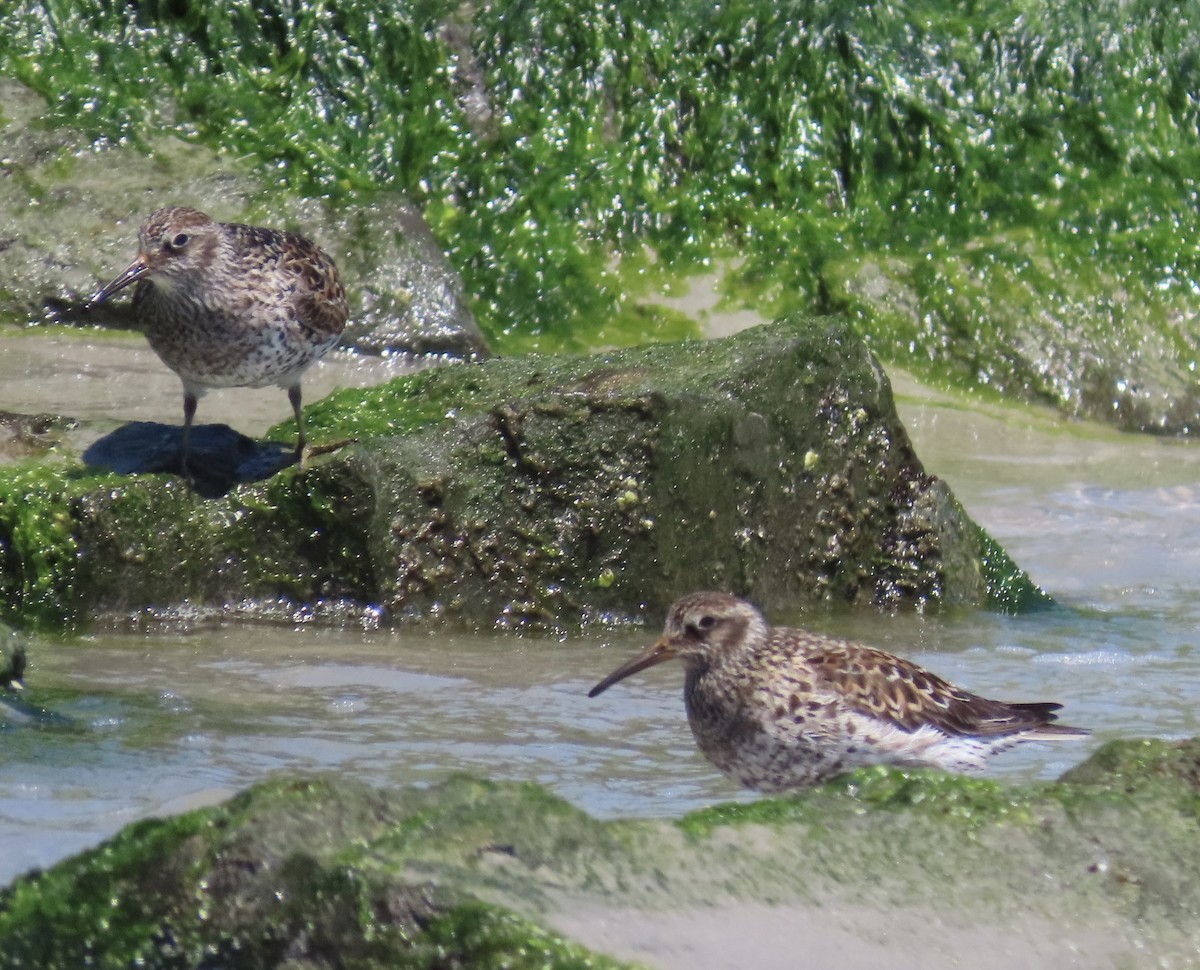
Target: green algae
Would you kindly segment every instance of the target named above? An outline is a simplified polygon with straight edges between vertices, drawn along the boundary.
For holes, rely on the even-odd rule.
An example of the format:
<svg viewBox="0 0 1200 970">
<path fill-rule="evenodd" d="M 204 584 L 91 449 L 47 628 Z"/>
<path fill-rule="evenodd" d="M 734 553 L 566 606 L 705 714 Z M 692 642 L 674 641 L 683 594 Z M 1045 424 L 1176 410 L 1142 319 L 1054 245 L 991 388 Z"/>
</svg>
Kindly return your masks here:
<svg viewBox="0 0 1200 970">
<path fill-rule="evenodd" d="M 1139 784 L 1188 784 L 1200 800 L 1200 743 L 1195 739 L 1182 742 L 1173 742 L 1160 739 L 1143 739 L 1132 741 L 1112 742 L 1102 747 L 1085 763 L 1070 770 L 1063 777 L 1063 781 L 1082 786 L 1111 788 L 1126 796 L 1134 790 L 1133 779 Z"/>
<path fill-rule="evenodd" d="M 382 879 L 360 864 L 364 850 L 404 808 L 404 802 L 354 785 L 318 780 L 277 780 L 260 786 L 219 807 L 132 825 L 102 846 L 41 874 L 28 875 L 0 893 L 0 967 L 50 970 L 77 966 L 179 968 L 219 965 L 234 970 L 290 965 L 300 959 L 308 966 L 431 968 L 450 965 L 578 970 L 624 966 L 567 941 L 507 909 L 426 884 Z"/>
<path fill-rule="evenodd" d="M 7 939 L 0 965 L 7 967 L 71 967 L 82 961 L 97 967 L 174 967 L 203 965 L 213 959 L 230 968 L 275 964 L 286 944 L 285 935 L 322 924 L 331 936 L 330 924 L 345 924 L 360 886 L 334 862 L 322 869 L 323 847 L 350 827 L 368 822 L 375 800 L 357 803 L 339 796 L 334 785 L 313 781 L 283 781 L 264 786 L 255 799 L 235 798 L 215 811 L 196 811 L 169 820 L 135 823 L 99 848 L 36 880 L 19 880 L 0 894 L 0 936 Z M 257 899 L 240 896 L 258 877 L 275 891 Z M 254 861 L 242 864 L 242 848 L 253 841 Z M 273 825 L 264 825 L 263 810 L 276 813 Z M 355 922 L 356 937 L 361 940 L 365 925 Z M 304 905 L 296 905 L 291 896 L 303 893 Z M 305 826 L 313 826 L 306 840 L 301 834 Z"/>
<path fill-rule="evenodd" d="M 920 254 L 853 254 L 830 273 L 830 287 L 879 357 L 911 366 L 925 380 L 941 387 L 970 387 L 986 395 L 1050 403 L 1066 414 L 1103 420 L 1130 431 L 1190 433 L 1197 424 L 1196 358 L 1198 349 L 1192 298 L 1184 287 L 1138 279 L 1090 253 L 1076 260 L 1053 251 L 1053 240 L 1032 230 L 1008 230 L 997 236 L 976 237 L 966 246 L 941 243 Z"/>
<path fill-rule="evenodd" d="M 385 871 L 395 872 L 394 863 L 381 860 L 403 859 L 406 870 L 439 875 L 439 879 L 454 880 L 456 867 L 472 872 L 476 886 L 488 880 L 492 861 L 498 860 L 501 872 L 513 860 L 519 860 L 521 867 L 532 871 L 551 866 L 572 871 L 573 877 L 587 881 L 592 865 L 619 855 L 628 848 L 629 838 L 622 826 L 607 826 L 535 783 L 499 783 L 463 774 L 454 775 L 431 790 L 407 797 L 405 817 L 374 841 L 372 858 L 363 865 L 380 864 Z M 530 890 L 536 899 L 544 899 L 544 891 Z"/>
<path fill-rule="evenodd" d="M 467 904 L 454 908 L 446 916 L 433 919 L 425 930 L 422 944 L 430 950 L 428 962 L 419 965 L 435 968 L 445 966 L 448 953 L 458 955 L 463 965 L 488 970 L 540 970 L 544 968 L 561 968 L 565 970 L 606 970 L 630 965 L 595 953 L 565 940 L 510 912 L 481 904 Z"/>
<path fill-rule="evenodd" d="M 0 618 L 10 623 L 18 622 L 32 628 L 69 629 L 78 621 L 84 602 L 80 573 L 80 549 L 72 504 L 79 496 L 116 481 L 116 476 L 84 475 L 56 465 L 24 464 L 6 467 L 0 477 Z"/>
<path fill-rule="evenodd" d="M 627 617 L 648 609 L 659 615 L 683 591 L 717 585 L 750 596 L 768 610 L 840 603 L 925 609 L 985 603 L 1015 610 L 1044 602 L 1030 582 L 973 524 L 943 483 L 924 472 L 896 415 L 887 378 L 843 320 L 800 315 L 723 340 L 662 344 L 589 356 L 527 356 L 430 370 L 377 387 L 336 392 L 312 408 L 305 421 L 314 439 L 354 437 L 358 441 L 302 473 L 297 468 L 206 502 L 178 480 L 151 475 L 99 478 L 68 469 L 42 474 L 0 469 L 0 551 L 9 616 L 70 627 L 95 614 L 282 599 L 297 604 L 345 601 L 401 620 L 432 617 L 501 626 L 571 626 L 589 616 Z"/>
<path fill-rule="evenodd" d="M 1162 956 L 1193 952 L 1200 901 L 1200 861 L 1195 850 L 1197 742 L 1133 741 L 1110 743 L 1060 781 L 1020 787 L 936 772 L 871 767 L 783 797 L 713 807 L 676 820 L 598 822 L 538 786 L 457 776 L 429 789 L 372 790 L 349 779 L 272 779 L 223 804 L 175 818 L 135 823 L 107 843 L 0 890 L 0 967 L 48 970 L 78 966 L 227 967 L 322 966 L 608 967 L 617 965 L 545 930 L 543 918 L 566 907 L 678 912 L 745 901 L 797 906 L 813 900 L 834 913 L 842 899 L 890 918 L 935 892 L 940 921 L 1024 926 L 1034 918 L 1074 932 L 1104 925 L 1112 953 Z"/>
<path fill-rule="evenodd" d="M 829 781 L 810 794 L 794 798 L 766 798 L 750 803 L 728 803 L 690 813 L 678 821 L 679 828 L 693 837 L 707 836 L 723 825 L 776 825 L 787 823 L 829 826 L 874 812 L 920 812 L 942 821 L 975 830 L 1002 823 L 1035 824 L 1038 817 L 1035 807 L 1046 800 L 1045 792 L 1036 787 L 1017 789 L 982 778 L 956 776 L 933 770 L 912 769 L 904 770 L 878 766 L 857 770 Z"/>
<path fill-rule="evenodd" d="M 182 481 L 153 476 L 95 474 L 54 464 L 0 467 L 0 614 L 6 621 L 35 629 L 68 631 L 88 625 L 100 600 L 116 611 L 219 597 L 226 602 L 241 595 L 276 596 L 309 603 L 351 594 L 369 601 L 373 585 L 360 531 L 348 526 L 363 513 L 342 470 L 325 467 L 300 481 L 293 473 L 278 476 L 260 489 L 243 488 L 233 498 L 209 503 L 191 492 Z"/>
<path fill-rule="evenodd" d="M 1019 568 L 1004 549 L 982 527 L 975 527 L 980 552 L 978 561 L 987 587 L 989 607 L 999 612 L 1019 614 L 1055 607 L 1055 600 L 1044 590 L 1035 584 L 1025 571 Z"/>
<path fill-rule="evenodd" d="M 258 161 L 266 174 L 300 193 L 348 205 L 397 188 L 413 197 L 463 273 L 479 318 L 502 351 L 576 349 L 684 336 L 693 324 L 640 302 L 639 287 L 662 287 L 729 251 L 739 256 L 727 288 L 773 317 L 796 309 L 847 309 L 882 358 L 956 386 L 993 387 L 1138 429 L 1182 432 L 1200 420 L 1190 378 L 1198 351 L 1188 302 L 1200 275 L 1194 171 L 1200 141 L 1196 98 L 1197 30 L 1193 8 L 1107 0 L 1098 6 L 905 0 L 867 6 L 849 2 L 579 0 L 532 6 L 511 0 L 475 8 L 444 0 L 396 4 L 258 4 L 252 14 L 238 2 L 117 4 L 21 0 L 0 16 L 0 67 L 50 98 L 55 118 L 110 140 L 145 140 L 164 129 Z M 889 268 L 884 301 L 863 290 L 872 266 Z"/>
</svg>

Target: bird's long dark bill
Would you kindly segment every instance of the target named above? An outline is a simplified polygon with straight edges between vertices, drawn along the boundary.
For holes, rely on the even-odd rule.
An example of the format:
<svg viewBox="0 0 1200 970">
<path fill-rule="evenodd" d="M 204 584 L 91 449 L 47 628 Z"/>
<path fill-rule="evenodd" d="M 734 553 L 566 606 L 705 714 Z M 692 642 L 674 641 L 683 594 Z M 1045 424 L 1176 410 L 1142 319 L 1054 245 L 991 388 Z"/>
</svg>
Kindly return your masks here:
<svg viewBox="0 0 1200 970">
<path fill-rule="evenodd" d="M 589 698 L 594 698 L 616 683 L 633 674 L 673 658 L 677 654 L 669 641 L 664 635 L 650 645 L 645 651 L 623 665 L 606 677 L 588 692 Z"/>
<path fill-rule="evenodd" d="M 129 285 L 141 279 L 148 271 L 148 266 L 140 258 L 132 263 L 117 277 L 91 295 L 85 305 L 85 309 L 89 309 Z"/>
</svg>

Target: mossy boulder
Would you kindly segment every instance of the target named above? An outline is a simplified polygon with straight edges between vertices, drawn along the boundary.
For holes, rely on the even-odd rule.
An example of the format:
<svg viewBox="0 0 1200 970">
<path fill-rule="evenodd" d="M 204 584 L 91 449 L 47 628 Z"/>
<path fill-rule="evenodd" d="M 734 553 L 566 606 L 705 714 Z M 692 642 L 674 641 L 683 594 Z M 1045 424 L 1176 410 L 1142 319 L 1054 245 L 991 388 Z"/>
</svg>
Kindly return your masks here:
<svg viewBox="0 0 1200 970">
<path fill-rule="evenodd" d="M 1064 258 L 1041 233 L 1031 232 L 979 237 L 966 246 L 939 246 L 920 254 L 873 254 L 830 261 L 829 289 L 881 359 L 904 362 L 928 379 L 953 386 L 987 388 L 987 392 L 1016 400 L 1051 403 L 1068 416 L 1108 422 L 1126 431 L 1188 435 L 1200 428 L 1200 385 L 1195 376 L 1200 341 L 1192 296 L 1170 285 L 1153 289 L 1129 283 L 1125 270 L 1084 259 L 1064 269 Z"/>
<path fill-rule="evenodd" d="M 73 465 L 35 464 L 0 471 L 0 593 L 13 621 L 54 625 L 187 603 L 197 608 L 285 601 L 316 609 L 351 602 L 397 619 L 435 617 L 504 625 L 659 617 L 680 593 L 710 586 L 751 596 L 769 611 L 835 602 L 900 608 L 988 604 L 1020 610 L 1045 598 L 965 514 L 944 483 L 925 473 L 897 416 L 886 375 L 843 320 L 799 316 L 723 340 L 686 342 L 585 357 L 525 357 L 429 370 L 370 389 L 339 391 L 310 409 L 305 421 L 313 440 L 355 437 L 358 442 L 306 471 L 289 469 L 263 483 L 237 485 L 217 500 L 203 500 L 173 476 L 109 474 Z M 275 434 L 294 441 L 294 428 L 283 424 Z"/>
<path fill-rule="evenodd" d="M 1200 946 L 1200 854 L 1196 843 L 1198 739 L 1182 743 L 1114 741 L 1061 781 L 1017 787 L 930 771 L 864 769 L 794 796 L 712 807 L 677 821 L 597 821 L 534 785 L 455 777 L 431 789 L 373 790 L 344 779 L 282 779 L 258 785 L 223 805 L 166 820 L 135 823 L 109 842 L 43 872 L 28 874 L 0 893 L 0 968 L 149 967 L 249 967 L 613 966 L 546 929 L 583 912 L 715 915 L 728 921 L 728 933 L 752 959 L 757 941 L 740 936 L 735 911 L 743 903 L 767 904 L 798 916 L 820 906 L 819 937 L 846 919 L 897 930 L 919 911 L 932 920 L 925 957 L 966 956 L 970 928 L 1017 935 L 1028 947 L 1053 944 L 1114 961 L 1173 960 Z"/>
<path fill-rule="evenodd" d="M 354 846 L 393 838 L 407 826 L 419 825 L 426 795 L 377 793 L 350 782 L 286 781 L 262 785 L 216 810 L 133 825 L 98 850 L 78 858 L 74 872 L 61 865 L 45 875 L 18 882 L 0 896 L 0 967 L 61 968 L 81 966 L 166 968 L 379 967 L 491 966 L 497 953 L 513 968 L 619 966 L 559 939 L 515 915 L 422 879 L 370 875 L 349 860 L 360 857 Z M 449 786 L 450 801 L 462 801 L 461 784 Z"/>
</svg>

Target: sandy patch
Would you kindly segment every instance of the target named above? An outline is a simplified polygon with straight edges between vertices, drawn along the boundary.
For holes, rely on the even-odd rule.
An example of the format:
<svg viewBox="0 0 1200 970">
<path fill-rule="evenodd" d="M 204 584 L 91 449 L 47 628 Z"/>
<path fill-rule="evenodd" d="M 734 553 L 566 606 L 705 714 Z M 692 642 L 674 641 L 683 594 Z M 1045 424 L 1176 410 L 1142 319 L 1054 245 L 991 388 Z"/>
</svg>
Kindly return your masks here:
<svg viewBox="0 0 1200 970">
<path fill-rule="evenodd" d="M 880 911 L 866 908 L 782 906 L 737 902 L 727 906 L 674 913 L 595 908 L 559 912 L 547 920 L 557 931 L 595 950 L 662 970 L 781 970 L 835 968 L 839 970 L 940 970 L 947 967 L 980 970 L 1102 968 L 1128 965 L 1137 952 L 1101 927 L 1065 928 L 1050 921 L 1031 918 L 1003 925 L 949 924 L 931 913 L 914 910 Z"/>
</svg>

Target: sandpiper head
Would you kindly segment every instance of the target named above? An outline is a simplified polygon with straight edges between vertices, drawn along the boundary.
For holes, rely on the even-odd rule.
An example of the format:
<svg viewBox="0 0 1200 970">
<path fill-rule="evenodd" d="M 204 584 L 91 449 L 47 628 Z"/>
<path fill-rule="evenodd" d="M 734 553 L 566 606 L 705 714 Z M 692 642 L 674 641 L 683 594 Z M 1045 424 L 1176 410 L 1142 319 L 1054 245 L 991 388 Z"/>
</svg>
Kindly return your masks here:
<svg viewBox="0 0 1200 970">
<path fill-rule="evenodd" d="M 716 592 L 697 592 L 678 599 L 669 610 L 663 634 L 642 653 L 620 667 L 593 688 L 587 696 L 595 697 L 614 684 L 635 673 L 678 656 L 688 667 L 709 665 L 722 656 L 736 652 L 762 640 L 766 636 L 767 628 L 762 614 L 748 602 L 728 594 Z"/>
<path fill-rule="evenodd" d="M 139 251 L 133 262 L 118 276 L 91 296 L 86 304 L 88 308 L 103 301 L 120 290 L 140 280 L 152 278 L 159 284 L 169 288 L 206 269 L 212 262 L 221 241 L 221 225 L 204 213 L 189 207 L 172 206 L 157 210 L 146 219 L 139 231 Z"/>
</svg>

